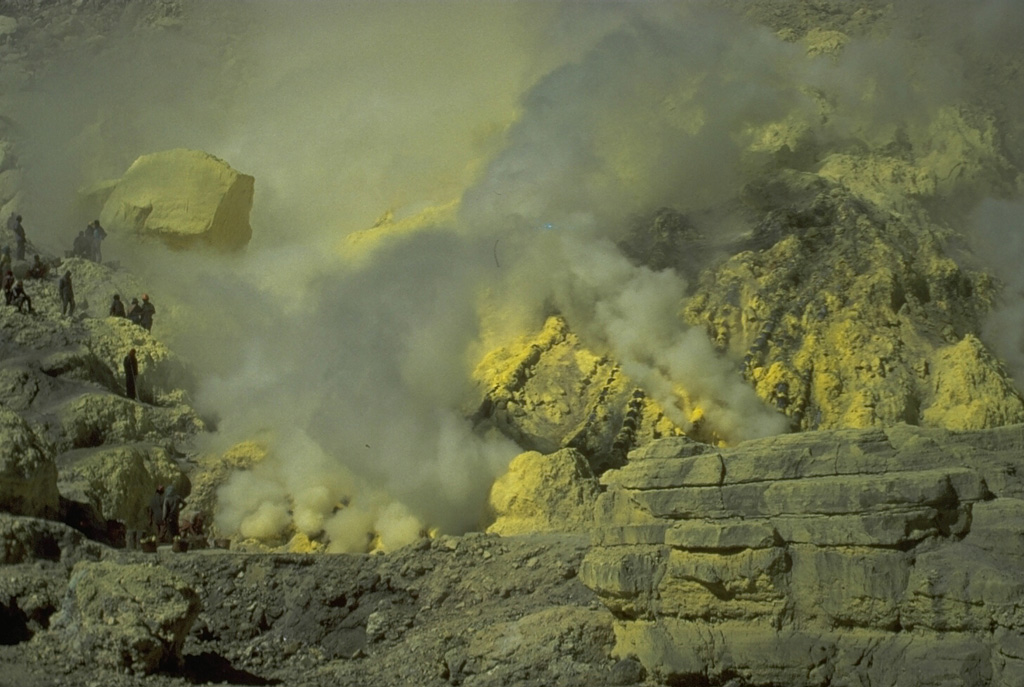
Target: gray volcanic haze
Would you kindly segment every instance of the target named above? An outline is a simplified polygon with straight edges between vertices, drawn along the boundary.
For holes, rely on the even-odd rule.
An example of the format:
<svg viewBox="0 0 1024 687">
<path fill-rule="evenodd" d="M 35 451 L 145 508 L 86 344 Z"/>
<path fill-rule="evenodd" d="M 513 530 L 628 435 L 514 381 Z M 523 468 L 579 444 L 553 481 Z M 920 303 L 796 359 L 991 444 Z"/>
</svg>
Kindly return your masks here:
<svg viewBox="0 0 1024 687">
<path fill-rule="evenodd" d="M 761 144 L 769 127 L 801 131 L 822 149 L 885 139 L 901 126 L 913 136 L 937 111 L 978 87 L 964 68 L 964 55 L 1018 51 L 1024 12 L 1017 1 L 900 2 L 884 21 L 834 54 L 809 54 L 806 46 L 738 17 L 750 3 L 676 2 L 286 2 L 186 2 L 181 24 L 147 32 L 116 30 L 52 64 L 12 105 L 26 145 L 28 195 L 23 210 L 42 245 L 61 251 L 81 219 L 75 213 L 75 190 L 122 174 L 138 155 L 181 146 L 207 151 L 256 178 L 252 244 L 239 256 L 179 254 L 111 239 L 103 251 L 144 278 L 160 310 L 156 332 L 196 366 L 201 378 L 196 404 L 221 418 L 210 451 L 256 436 L 269 439 L 272 453 L 256 470 L 235 475 L 221 491 L 220 528 L 264 538 L 290 529 L 327 534 L 333 550 L 362 550 L 372 529 L 387 549 L 409 541 L 425 526 L 456 533 L 481 526 L 488 487 L 521 449 L 504 437 L 475 435 L 465 418 L 474 401 L 471 371 L 483 353 L 535 328 L 557 310 L 592 349 L 604 350 L 671 411 L 674 386 L 685 383 L 732 441 L 782 432 L 785 423 L 742 383 L 737 364 L 716 354 L 703 332 L 685 326 L 678 316 L 689 275 L 636 267 L 614 247 L 632 217 L 669 205 L 689 214 L 713 246 L 750 229 L 735 205 L 741 188 L 773 158 Z M 344 238 L 370 228 L 389 210 L 396 221 L 457 200 L 450 218 L 376 242 L 354 258 Z M 1001 199 L 974 216 L 975 236 L 983 245 L 1020 245 L 1020 201 Z M 1005 356 L 1022 360 L 1019 340 L 1007 342 Z M 1003 254 L 1004 274 L 1016 274 L 1018 261 Z M 982 199 L 971 198 L 960 208 L 966 217 Z M 1010 105 L 1022 94 L 992 95 Z"/>
</svg>

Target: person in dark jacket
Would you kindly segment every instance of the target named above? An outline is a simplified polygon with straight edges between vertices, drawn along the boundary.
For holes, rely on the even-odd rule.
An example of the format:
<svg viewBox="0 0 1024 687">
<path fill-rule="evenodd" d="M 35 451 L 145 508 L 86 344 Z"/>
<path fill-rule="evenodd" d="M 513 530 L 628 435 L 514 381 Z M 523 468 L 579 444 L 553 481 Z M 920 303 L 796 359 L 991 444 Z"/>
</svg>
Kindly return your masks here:
<svg viewBox="0 0 1024 687">
<path fill-rule="evenodd" d="M 61 311 L 62 315 L 72 316 L 75 309 L 75 302 L 70 270 L 65 272 L 58 282 L 58 290 L 61 303 Z"/>
<path fill-rule="evenodd" d="M 109 316 L 123 318 L 127 317 L 124 304 L 121 300 L 119 294 L 115 294 L 113 297 L 109 312 Z"/>
<path fill-rule="evenodd" d="M 136 381 L 138 376 L 138 363 L 135 349 L 134 348 L 129 351 L 123 362 L 126 388 L 126 396 L 131 399 L 137 399 Z"/>
<path fill-rule="evenodd" d="M 80 231 L 78 235 L 73 242 L 73 257 L 89 258 L 91 254 L 91 245 L 90 240 L 84 231 Z"/>
<path fill-rule="evenodd" d="M 91 246 L 91 257 L 96 263 L 101 263 L 101 244 L 107 233 L 100 224 L 99 220 L 95 219 L 89 226 L 87 231 L 87 235 L 90 240 Z"/>
<path fill-rule="evenodd" d="M 13 290 L 15 282 L 15 278 L 11 270 L 7 270 L 3 276 L 2 285 L 6 305 L 11 305 L 13 298 Z"/>
<path fill-rule="evenodd" d="M 163 517 L 165 529 L 168 535 L 173 538 L 179 535 L 179 522 L 180 512 L 184 504 L 184 500 L 177 493 L 173 485 L 169 485 L 166 490 L 163 502 Z"/>
<path fill-rule="evenodd" d="M 165 532 L 165 526 L 163 514 L 164 494 L 164 487 L 158 484 L 154 493 L 151 497 L 149 505 L 149 521 L 151 529 L 158 542 L 163 539 Z"/>
<path fill-rule="evenodd" d="M 141 326 L 142 309 L 136 297 L 131 300 L 131 307 L 129 308 L 127 316 L 130 321 Z"/>
<path fill-rule="evenodd" d="M 153 317 L 155 314 L 155 308 L 150 301 L 148 294 L 143 294 L 140 319 L 140 323 L 147 331 L 151 331 L 153 323 Z"/>
<path fill-rule="evenodd" d="M 25 260 L 26 235 L 22 224 L 22 215 L 13 215 L 8 221 L 8 228 L 15 236 L 15 260 Z"/>
</svg>

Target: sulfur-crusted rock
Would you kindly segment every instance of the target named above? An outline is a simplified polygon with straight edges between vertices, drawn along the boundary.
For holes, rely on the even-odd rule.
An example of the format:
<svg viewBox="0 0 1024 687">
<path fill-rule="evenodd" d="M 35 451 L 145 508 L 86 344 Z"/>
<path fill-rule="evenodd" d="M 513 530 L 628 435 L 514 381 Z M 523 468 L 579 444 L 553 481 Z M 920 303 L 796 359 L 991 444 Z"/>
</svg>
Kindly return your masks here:
<svg viewBox="0 0 1024 687">
<path fill-rule="evenodd" d="M 13 565 L 29 563 L 42 560 L 47 561 L 61 562 L 69 567 L 80 559 L 98 559 L 102 550 L 98 544 L 88 541 L 82 533 L 62 523 L 52 521 L 0 512 L 0 565 Z"/>
<path fill-rule="evenodd" d="M 252 235 L 249 217 L 253 199 L 254 179 L 233 169 L 224 161 L 200 151 L 175 149 L 142 156 L 136 160 L 112 190 L 104 205 L 99 218 L 103 226 L 113 232 L 159 239 L 171 247 L 181 249 L 204 245 L 224 250 L 235 250 L 245 247 Z"/>
<path fill-rule="evenodd" d="M 174 485 L 177 494 L 187 496 L 190 491 L 189 479 L 164 448 L 143 445 L 74 450 L 58 457 L 59 485 L 62 496 L 91 505 L 104 520 L 120 520 L 128 529 L 146 529 L 149 521 L 149 503 L 157 485 Z"/>
<path fill-rule="evenodd" d="M 1023 420 L 1019 395 L 1010 379 L 994 357 L 977 337 L 968 335 L 956 344 L 936 351 L 931 365 L 934 403 L 922 413 L 925 424 L 953 429 L 971 429 L 1002 426 Z"/>
<path fill-rule="evenodd" d="M 164 344 L 142 328 L 123 318 L 86 319 L 83 324 L 89 335 L 89 346 L 98 358 L 108 363 L 114 372 L 118 392 L 124 392 L 123 359 L 131 348 L 136 349 L 139 367 L 137 386 L 140 397 L 146 401 L 171 402 L 194 387 L 194 376 L 185 362 Z"/>
<path fill-rule="evenodd" d="M 634 385 L 615 362 L 587 350 L 561 317 L 550 317 L 540 332 L 489 353 L 477 366 L 474 376 L 483 392 L 484 398 L 474 418 L 477 422 L 493 425 L 527 449 L 551 454 L 561 448 L 574 448 L 582 452 L 596 472 L 621 463 L 629 450 L 646 444 L 656 437 L 683 434 L 666 416 L 660 406 Z"/>
<path fill-rule="evenodd" d="M 64 638 L 67 647 L 82 661 L 95 661 L 108 668 L 148 674 L 162 668 L 174 667 L 180 662 L 182 646 L 192 625 L 201 609 L 198 595 L 178 575 L 159 565 L 145 564 L 119 564 L 107 562 L 83 562 L 75 566 L 60 611 L 54 619 L 53 630 Z"/>
<path fill-rule="evenodd" d="M 36 634 L 47 629 L 52 615 L 58 608 L 66 586 L 66 573 L 61 566 L 19 565 L 6 565 L 0 580 L 0 645 L 11 645 L 30 639 Z"/>
<path fill-rule="evenodd" d="M 57 471 L 53 462 L 43 450 L 31 428 L 13 411 L 0 404 L 0 509 L 17 514 L 54 517 L 59 509 L 59 496 L 57 488 Z"/>
<path fill-rule="evenodd" d="M 904 422 L 962 429 L 977 429 L 1024 420 L 1024 403 L 1000 364 L 977 340 L 982 316 L 992 303 L 996 287 L 990 276 L 960 267 L 947 253 L 948 238 L 939 227 L 922 227 L 902 216 L 889 215 L 841 188 L 834 188 L 799 206 L 769 211 L 743 250 L 705 274 L 685 311 L 689 322 L 703 326 L 720 347 L 742 362 L 744 374 L 761 397 L 789 416 L 794 429 L 888 426 Z"/>
<path fill-rule="evenodd" d="M 190 437 L 203 430 L 204 426 L 193 409 L 185 405 L 158 407 L 106 393 L 86 393 L 62 403 L 56 410 L 54 422 L 39 426 L 40 430 L 57 452 L 64 452 L 79 448 L 96 447 L 107 444 L 129 444 L 146 441 L 167 445 Z"/>
<path fill-rule="evenodd" d="M 488 532 L 505 535 L 539 532 L 586 532 L 589 527 L 599 485 L 584 457 L 575 449 L 564 449 L 549 455 L 532 452 L 520 454 L 510 464 L 507 472 L 493 484 L 489 499 L 490 508 L 495 515 L 495 522 L 488 528 Z"/>
</svg>

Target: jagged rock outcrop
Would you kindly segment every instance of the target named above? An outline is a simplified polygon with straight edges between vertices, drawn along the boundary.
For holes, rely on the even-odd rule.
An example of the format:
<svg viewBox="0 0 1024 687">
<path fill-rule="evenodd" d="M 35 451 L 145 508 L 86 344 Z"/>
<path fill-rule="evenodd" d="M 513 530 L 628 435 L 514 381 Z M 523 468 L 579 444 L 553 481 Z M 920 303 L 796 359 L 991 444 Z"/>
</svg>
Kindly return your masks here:
<svg viewBox="0 0 1024 687">
<path fill-rule="evenodd" d="M 605 472 L 594 547 L 588 554 L 579 574 L 618 616 L 616 656 L 636 655 L 651 672 L 680 679 L 723 679 L 735 675 L 754 684 L 820 685 L 839 678 L 864 684 L 932 685 L 936 674 L 956 675 L 963 685 L 1018 684 L 1024 677 L 1024 666 L 1018 646 L 1024 618 L 1015 600 L 1024 590 L 1021 568 L 1024 537 L 1024 481 L 1017 475 L 1024 425 L 966 434 L 901 426 L 883 430 L 814 432 L 749 442 L 724 451 L 668 439 L 632 453 L 625 468 Z"/>
<path fill-rule="evenodd" d="M 63 637 L 69 650 L 85 661 L 95 661 L 114 670 L 149 674 L 159 669 L 176 666 L 181 660 L 181 650 L 190 628 L 201 610 L 199 596 L 179 576 L 162 566 L 146 564 L 121 565 L 108 562 L 85 562 L 75 565 L 60 612 L 54 618 L 53 631 Z"/>
<path fill-rule="evenodd" d="M 53 449 L 59 453 L 76 449 L 147 441 L 172 446 L 193 436 L 204 429 L 203 423 L 189 406 L 156 407 L 107 393 L 86 393 L 59 404 L 40 429 L 40 433 Z"/>
<path fill-rule="evenodd" d="M 742 361 L 744 373 L 761 398 L 788 415 L 797 429 L 887 426 L 902 422 L 960 429 L 978 429 L 1024 421 L 1024 402 L 999 362 L 977 338 L 983 314 L 991 307 L 996 287 L 989 275 L 962 269 L 949 255 L 947 232 L 879 212 L 844 189 L 826 190 L 798 210 L 772 210 L 750 240 L 754 244 L 703 275 L 685 311 L 689 322 L 705 327 L 719 347 Z"/>
<path fill-rule="evenodd" d="M 532 452 L 523 453 L 513 459 L 504 475 L 494 482 L 489 497 L 489 505 L 495 518 L 487 531 L 494 534 L 509 535 L 537 532 L 588 532 L 592 523 L 592 513 L 599 491 L 599 484 L 584 456 L 574 449 L 564 449 L 549 455 Z"/>
<path fill-rule="evenodd" d="M 564 447 L 577 449 L 586 457 L 596 472 L 621 463 L 627 451 L 659 437 L 682 433 L 657 404 L 634 385 L 613 360 L 587 350 L 561 317 L 550 317 L 537 335 L 524 337 L 516 343 L 489 353 L 478 365 L 474 375 L 483 391 L 484 399 L 474 417 L 477 424 L 495 426 L 526 449 L 550 454 Z"/>
<path fill-rule="evenodd" d="M 4 566 L 0 581 L 0 646 L 26 641 L 37 633 L 47 631 L 52 616 L 60 606 L 67 587 L 68 571 L 78 562 L 84 560 L 99 560 L 103 547 L 86 539 L 82 533 L 62 523 L 31 517 L 16 516 L 0 511 L 0 565 Z"/>
<path fill-rule="evenodd" d="M 136 160 L 110 192 L 99 217 L 102 225 L 112 232 L 130 234 L 145 238 L 157 238 L 172 248 L 183 249 L 204 245 L 223 250 L 235 250 L 245 247 L 253 232 L 248 218 L 253 203 L 254 181 L 252 176 L 239 173 L 222 160 L 200 151 L 175 149 L 142 156 Z"/>
<path fill-rule="evenodd" d="M 31 428 L 13 411 L 0 404 L 0 510 L 22 515 L 55 516 L 59 509 L 59 494 L 57 488 L 57 470 L 51 458 L 44 452 Z"/>
<path fill-rule="evenodd" d="M 7 565 L 29 564 L 39 561 L 60 562 L 69 568 L 78 561 L 84 559 L 97 560 L 100 556 L 102 547 L 96 543 L 88 541 L 82 533 L 62 523 L 30 517 L 12 515 L 8 513 L 0 512 L 0 564 Z"/>
</svg>

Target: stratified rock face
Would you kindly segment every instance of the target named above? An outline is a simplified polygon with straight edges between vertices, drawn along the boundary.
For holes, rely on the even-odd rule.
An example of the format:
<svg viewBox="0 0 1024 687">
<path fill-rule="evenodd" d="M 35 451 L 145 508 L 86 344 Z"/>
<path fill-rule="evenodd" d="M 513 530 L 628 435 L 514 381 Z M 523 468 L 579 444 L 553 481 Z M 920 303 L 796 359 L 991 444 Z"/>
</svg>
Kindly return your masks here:
<svg viewBox="0 0 1024 687">
<path fill-rule="evenodd" d="M 488 532 L 504 535 L 526 534 L 536 532 L 587 532 L 592 524 L 593 506 L 599 491 L 599 484 L 584 456 L 574 449 L 564 449 L 553 454 L 545 455 L 535 452 L 523 453 L 512 460 L 506 473 L 496 481 L 491 490 L 489 504 L 496 517 Z"/>
<path fill-rule="evenodd" d="M 474 375 L 484 390 L 484 399 L 474 419 L 478 422 L 490 423 L 526 449 L 549 453 L 565 448 L 574 448 L 582 452 L 596 472 L 622 463 L 627 451 L 659 437 L 681 434 L 682 430 L 666 417 L 660 406 L 634 385 L 615 362 L 586 349 L 562 318 L 550 317 L 540 333 L 487 355 L 479 364 Z"/>
<path fill-rule="evenodd" d="M 53 624 L 54 631 L 63 636 L 66 646 L 84 660 L 94 661 L 111 669 L 149 674 L 161 668 L 174 667 L 181 661 L 181 650 L 190 628 L 201 610 L 198 595 L 181 578 L 164 567 L 153 565 L 120 565 L 109 562 L 83 562 L 75 566 L 62 607 Z"/>
<path fill-rule="evenodd" d="M 253 199 L 254 179 L 233 169 L 224 161 L 200 151 L 176 149 L 143 156 L 137 159 L 113 189 L 99 216 L 102 225 L 109 230 L 160 239 L 170 247 L 184 249 L 203 244 L 224 250 L 236 250 L 245 246 L 251 237 L 249 217 Z"/>
<path fill-rule="evenodd" d="M 1024 425 L 963 434 L 902 426 L 884 430 L 813 432 L 745 443 L 731 450 L 695 452 L 675 440 L 663 440 L 631 454 L 628 466 L 605 473 L 595 542 L 579 573 L 618 616 L 616 656 L 636 655 L 654 673 L 671 676 L 738 676 L 754 684 L 819 685 L 841 677 L 853 684 L 933 685 L 937 675 L 955 675 L 960 685 L 1021 684 L 1024 679 L 1024 655 L 1018 650 L 1024 619 L 1018 600 L 1024 592 L 1024 483 L 1017 474 L 1024 439 Z"/>
<path fill-rule="evenodd" d="M 55 516 L 59 508 L 59 496 L 57 488 L 57 471 L 53 462 L 40 447 L 32 430 L 17 414 L 0 405 L 0 510 L 22 515 Z"/>
</svg>

